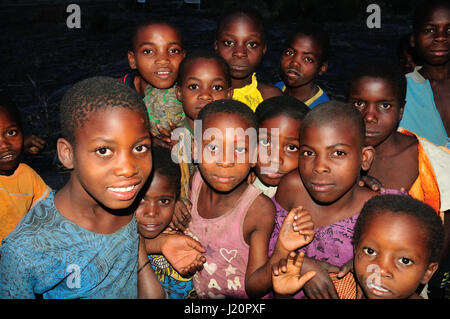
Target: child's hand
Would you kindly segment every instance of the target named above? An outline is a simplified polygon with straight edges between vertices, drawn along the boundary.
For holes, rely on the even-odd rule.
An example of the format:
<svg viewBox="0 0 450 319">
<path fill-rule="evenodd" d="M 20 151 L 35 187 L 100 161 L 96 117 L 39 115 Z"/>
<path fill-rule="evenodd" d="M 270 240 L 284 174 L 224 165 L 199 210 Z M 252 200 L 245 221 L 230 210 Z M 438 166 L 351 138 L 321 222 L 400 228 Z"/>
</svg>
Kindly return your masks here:
<svg viewBox="0 0 450 319">
<path fill-rule="evenodd" d="M 312 279 L 305 283 L 303 289 L 306 296 L 310 299 L 339 299 L 339 297 L 332 281 L 329 275 L 331 272 L 335 273 L 339 272 L 339 268 L 325 262 L 314 260 L 315 259 L 305 258 L 303 265 L 303 272 L 316 271 L 316 275 Z"/>
<path fill-rule="evenodd" d="M 183 276 L 191 275 L 197 271 L 202 269 L 203 265 L 206 261 L 206 257 L 203 255 L 206 251 L 199 242 L 186 235 L 178 234 L 168 235 L 161 248 L 161 252 L 177 272 Z"/>
<path fill-rule="evenodd" d="M 273 289 L 277 294 L 284 295 L 289 295 L 294 294 L 300 290 L 304 285 L 308 281 L 315 276 L 316 272 L 311 270 L 303 275 L 300 275 L 304 257 L 303 251 L 298 254 L 294 252 L 290 252 L 287 259 L 281 259 L 278 265 L 272 265 L 272 281 Z"/>
<path fill-rule="evenodd" d="M 385 188 L 381 182 L 372 176 L 367 175 L 365 176 L 360 176 L 360 178 L 358 182 L 358 186 L 363 187 L 365 186 L 369 188 L 373 191 L 379 192 L 377 191 L 384 192 L 385 190 Z"/>
<path fill-rule="evenodd" d="M 36 155 L 37 154 L 45 147 L 46 141 L 34 135 L 33 135 L 26 137 L 24 140 L 24 145 L 23 147 L 25 152 L 32 155 Z"/>
<path fill-rule="evenodd" d="M 348 272 L 353 272 L 353 258 L 351 259 L 343 265 L 341 267 L 338 273 L 337 274 L 337 278 L 340 279 L 346 276 Z"/>
<path fill-rule="evenodd" d="M 191 203 L 188 199 L 182 198 L 176 202 L 175 206 L 175 210 L 173 215 L 172 220 L 169 225 L 170 228 L 174 230 L 180 230 L 183 232 L 185 231 L 191 219 L 191 217 L 190 212 L 192 208 L 192 204 Z"/>
<path fill-rule="evenodd" d="M 299 207 L 292 209 L 286 217 L 282 224 L 277 242 L 277 246 L 280 245 L 282 246 L 278 248 L 283 248 L 289 252 L 294 251 L 310 243 L 313 238 L 315 233 L 313 229 L 314 226 L 310 214 L 300 206 Z"/>
<path fill-rule="evenodd" d="M 170 130 L 165 129 L 162 125 L 158 124 L 156 124 L 159 134 L 156 133 L 152 131 L 150 131 L 151 135 L 154 137 L 153 141 L 154 141 L 156 145 L 166 148 L 171 150 L 177 143 L 177 141 L 176 140 L 172 140 L 171 137 L 172 131 L 176 129 L 177 128 L 169 119 L 169 122 Z"/>
</svg>

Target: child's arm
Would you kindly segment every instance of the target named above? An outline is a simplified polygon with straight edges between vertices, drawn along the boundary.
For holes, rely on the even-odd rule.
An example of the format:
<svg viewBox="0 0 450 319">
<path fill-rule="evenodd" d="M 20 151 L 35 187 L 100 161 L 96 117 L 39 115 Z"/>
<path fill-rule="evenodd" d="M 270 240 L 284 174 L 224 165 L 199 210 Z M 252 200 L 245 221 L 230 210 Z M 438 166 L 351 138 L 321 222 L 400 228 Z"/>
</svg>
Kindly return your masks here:
<svg viewBox="0 0 450 319">
<path fill-rule="evenodd" d="M 155 254 L 162 253 L 177 272 L 183 276 L 194 273 L 198 270 L 202 269 L 206 259 L 202 254 L 206 251 L 199 242 L 188 236 L 180 234 L 170 234 L 162 233 L 153 239 L 145 239 L 145 243 L 147 254 Z"/>
<path fill-rule="evenodd" d="M 281 295 L 278 297 L 281 297 L 289 295 L 293 295 L 299 291 L 304 285 L 307 282 L 313 277 L 315 276 L 316 272 L 312 271 L 308 272 L 303 275 L 300 275 L 304 257 L 303 251 L 298 254 L 294 252 L 290 252 L 287 258 L 280 259 L 280 262 L 272 267 L 272 281 L 273 289 L 276 295 Z"/>
<path fill-rule="evenodd" d="M 305 258 L 303 262 L 302 269 L 302 274 L 311 271 L 316 271 L 316 275 L 304 285 L 303 289 L 306 296 L 310 299 L 339 299 L 337 292 L 333 283 L 329 275 L 330 272 L 339 273 L 340 269 L 337 267 L 328 263 L 309 258 Z"/>
<path fill-rule="evenodd" d="M 138 236 L 140 237 L 139 247 L 138 270 L 138 297 L 141 299 L 164 299 L 165 295 L 164 291 L 161 285 L 156 277 L 150 264 L 145 248 L 145 244 L 142 236 Z"/>
<path fill-rule="evenodd" d="M 258 89 L 260 92 L 263 99 L 265 100 L 272 97 L 279 96 L 283 95 L 283 92 L 278 88 L 272 85 L 267 84 L 259 82 L 258 83 Z"/>
<path fill-rule="evenodd" d="M 272 270 L 272 266 L 278 263 L 280 259 L 285 258 L 289 252 L 311 241 L 313 236 L 313 226 L 310 220 L 305 222 L 305 216 L 300 214 L 300 210 L 292 210 L 286 218 L 280 231 L 280 236 L 283 236 L 285 247 L 277 242 L 274 252 L 268 259 L 268 247 L 270 238 L 274 225 L 275 210 L 272 201 L 265 196 L 259 196 L 258 198 L 249 210 L 244 224 L 247 224 L 247 217 L 251 231 L 248 235 L 250 239 L 249 242 L 249 258 L 246 272 L 245 287 L 247 295 L 251 298 L 258 298 L 262 297 L 270 291 L 272 287 L 271 276 Z M 246 225 L 244 225 L 244 236 L 247 236 L 246 231 Z M 302 234 L 298 234 L 301 229 Z"/>
<path fill-rule="evenodd" d="M 173 215 L 172 220 L 169 225 L 170 228 L 174 230 L 179 230 L 183 232 L 185 231 L 191 219 L 191 217 L 190 212 L 192 208 L 192 204 L 189 200 L 185 198 L 181 198 L 176 202 L 175 206 L 175 210 Z"/>
</svg>

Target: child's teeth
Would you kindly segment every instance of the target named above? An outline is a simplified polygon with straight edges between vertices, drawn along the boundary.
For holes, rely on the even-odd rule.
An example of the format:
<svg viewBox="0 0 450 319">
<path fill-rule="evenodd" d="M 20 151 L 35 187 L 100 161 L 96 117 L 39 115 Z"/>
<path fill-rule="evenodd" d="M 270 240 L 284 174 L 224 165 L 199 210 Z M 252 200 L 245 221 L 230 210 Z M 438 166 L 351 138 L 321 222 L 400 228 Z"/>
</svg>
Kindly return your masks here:
<svg viewBox="0 0 450 319">
<path fill-rule="evenodd" d="M 116 192 L 128 192 L 134 189 L 134 186 L 129 186 L 131 187 L 120 188 L 116 188 L 110 187 L 109 189 Z"/>
</svg>

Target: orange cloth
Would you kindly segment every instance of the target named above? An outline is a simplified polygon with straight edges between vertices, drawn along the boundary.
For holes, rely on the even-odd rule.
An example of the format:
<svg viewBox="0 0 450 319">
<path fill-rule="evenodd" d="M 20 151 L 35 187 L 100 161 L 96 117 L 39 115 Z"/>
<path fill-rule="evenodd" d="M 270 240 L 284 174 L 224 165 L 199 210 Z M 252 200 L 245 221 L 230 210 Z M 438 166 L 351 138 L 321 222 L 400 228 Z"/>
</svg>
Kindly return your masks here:
<svg viewBox="0 0 450 319">
<path fill-rule="evenodd" d="M 1 244 L 1 240 L 11 232 L 22 218 L 35 203 L 41 199 L 46 198 L 50 191 L 50 189 L 36 172 L 32 168 L 25 164 L 21 163 L 16 170 L 13 175 L 8 176 L 0 175 L 0 246 Z"/>
<path fill-rule="evenodd" d="M 357 293 L 356 282 L 353 273 L 349 272 L 343 278 L 339 279 L 337 278 L 337 274 L 335 273 L 329 273 L 329 275 L 335 287 L 337 292 L 340 299 L 356 299 Z"/>
<path fill-rule="evenodd" d="M 420 142 L 419 138 L 418 149 L 418 160 L 419 174 L 416 180 L 408 192 L 411 197 L 415 198 L 424 202 L 432 207 L 439 215 L 440 209 L 440 205 L 441 201 L 439 188 L 433 168 L 427 155 L 423 147 Z M 404 130 L 400 133 L 411 136 L 416 136 L 414 133 Z"/>
</svg>

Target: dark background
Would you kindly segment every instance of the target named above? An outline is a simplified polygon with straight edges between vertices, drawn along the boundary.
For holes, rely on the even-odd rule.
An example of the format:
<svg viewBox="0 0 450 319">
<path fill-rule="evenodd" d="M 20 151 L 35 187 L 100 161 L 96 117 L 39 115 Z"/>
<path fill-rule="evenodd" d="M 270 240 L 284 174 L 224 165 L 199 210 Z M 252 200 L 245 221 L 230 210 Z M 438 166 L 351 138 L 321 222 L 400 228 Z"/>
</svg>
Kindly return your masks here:
<svg viewBox="0 0 450 319">
<path fill-rule="evenodd" d="M 319 78 L 319 83 L 330 97 L 339 99 L 344 97 L 347 76 L 349 69 L 364 58 L 381 54 L 395 56 L 395 47 L 400 36 L 411 31 L 411 14 L 417 2 L 413 0 L 383 1 L 361 1 L 349 0 L 331 1 L 309 0 L 269 0 L 251 1 L 203 0 L 199 11 L 195 4 L 183 4 L 179 7 L 179 1 L 147 0 L 147 8 L 139 8 L 133 0 L 114 1 L 58 0 L 2 0 L 0 6 L 0 26 L 1 60 L 0 92 L 7 93 L 19 107 L 23 115 L 25 133 L 39 135 L 47 141 L 47 145 L 41 154 L 33 156 L 24 156 L 24 161 L 33 167 L 51 187 L 58 189 L 63 185 L 68 175 L 59 165 L 55 150 L 55 144 L 59 134 L 58 104 L 65 91 L 76 82 L 94 75 L 121 76 L 128 71 L 127 52 L 132 26 L 135 22 L 151 18 L 166 19 L 177 24 L 182 32 L 187 53 L 195 50 L 212 48 L 217 20 L 221 12 L 230 7 L 245 5 L 257 8 L 265 18 L 268 37 L 268 50 L 258 71 L 259 79 L 267 83 L 274 83 L 280 80 L 279 63 L 283 43 L 292 25 L 303 18 L 322 23 L 330 35 L 332 51 L 327 72 Z M 81 29 L 69 29 L 65 23 L 69 14 L 65 11 L 69 3 L 77 3 L 81 8 Z M 377 3 L 381 8 L 381 29 L 369 29 L 365 23 L 369 14 L 366 9 L 369 3 Z"/>
</svg>

